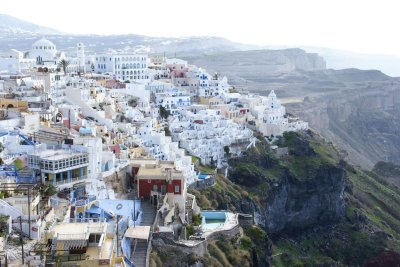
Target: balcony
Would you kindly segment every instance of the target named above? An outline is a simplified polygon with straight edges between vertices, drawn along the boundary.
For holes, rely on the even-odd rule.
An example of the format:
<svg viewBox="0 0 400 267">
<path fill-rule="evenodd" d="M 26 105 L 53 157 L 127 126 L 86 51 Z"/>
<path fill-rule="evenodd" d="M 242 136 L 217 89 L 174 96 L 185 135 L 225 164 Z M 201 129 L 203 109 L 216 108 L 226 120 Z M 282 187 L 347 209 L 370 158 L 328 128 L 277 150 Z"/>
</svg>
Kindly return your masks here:
<svg viewBox="0 0 400 267">
<path fill-rule="evenodd" d="M 70 187 L 74 184 L 83 180 L 87 179 L 89 177 L 85 176 L 79 176 L 81 177 L 77 177 L 69 179 L 64 179 L 56 181 L 45 181 L 46 186 L 47 185 L 52 185 L 60 187 L 58 188 L 60 189 Z"/>
</svg>

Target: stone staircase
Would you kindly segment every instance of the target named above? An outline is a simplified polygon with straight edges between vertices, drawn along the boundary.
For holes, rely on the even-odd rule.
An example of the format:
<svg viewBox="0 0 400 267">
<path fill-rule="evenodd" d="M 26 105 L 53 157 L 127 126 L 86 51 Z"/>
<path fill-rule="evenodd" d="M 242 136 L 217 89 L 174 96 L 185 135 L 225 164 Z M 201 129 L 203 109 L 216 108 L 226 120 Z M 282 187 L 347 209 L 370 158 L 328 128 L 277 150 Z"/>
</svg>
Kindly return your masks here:
<svg viewBox="0 0 400 267">
<path fill-rule="evenodd" d="M 146 263 L 147 251 L 148 245 L 146 240 L 137 240 L 137 242 L 133 255 L 132 260 L 134 263 L 136 267 L 146 267 Z"/>
<path fill-rule="evenodd" d="M 138 239 L 132 254 L 132 258 L 131 259 L 132 261 L 135 265 L 135 267 L 149 267 L 147 266 L 146 265 L 147 260 L 146 258 L 148 254 L 147 251 L 149 248 L 147 240 L 140 240 Z M 142 201 L 141 203 L 142 215 L 142 219 L 140 225 L 143 226 L 152 226 L 156 215 L 156 210 L 154 206 L 148 201 Z"/>
</svg>

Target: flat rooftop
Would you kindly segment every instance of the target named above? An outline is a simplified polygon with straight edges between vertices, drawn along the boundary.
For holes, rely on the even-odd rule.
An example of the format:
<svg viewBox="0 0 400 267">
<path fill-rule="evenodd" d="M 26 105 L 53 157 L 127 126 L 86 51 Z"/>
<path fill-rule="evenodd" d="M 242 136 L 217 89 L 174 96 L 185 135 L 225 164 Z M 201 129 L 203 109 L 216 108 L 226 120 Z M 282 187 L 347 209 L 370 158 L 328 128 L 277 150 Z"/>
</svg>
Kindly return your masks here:
<svg viewBox="0 0 400 267">
<path fill-rule="evenodd" d="M 88 223 L 84 222 L 86 223 L 64 223 L 57 225 L 56 225 L 52 228 L 50 232 L 54 235 L 58 235 L 59 236 L 61 240 L 86 239 L 87 239 L 89 233 L 99 233 L 103 232 L 107 223 L 105 222 L 92 222 Z"/>
<path fill-rule="evenodd" d="M 162 176 L 163 173 L 161 168 L 160 167 L 152 168 L 140 167 L 138 172 L 137 175 L 138 176 L 151 176 L 149 175 L 156 176 Z"/>
<path fill-rule="evenodd" d="M 131 238 L 138 239 L 148 240 L 150 235 L 150 226 L 138 226 L 134 227 L 130 227 L 126 230 L 125 235 L 125 237 Z"/>
<path fill-rule="evenodd" d="M 180 171 L 175 169 L 175 168 L 174 164 L 173 164 L 165 163 L 167 164 L 153 165 L 151 166 L 147 165 L 140 167 L 137 175 L 140 179 L 140 176 L 155 176 L 159 177 L 164 176 L 166 177 L 167 173 L 168 170 L 172 170 L 172 177 L 175 178 L 183 177 L 183 173 Z"/>
<path fill-rule="evenodd" d="M 74 156 L 87 155 L 87 153 L 77 152 L 72 150 L 68 150 L 60 149 L 55 150 L 47 149 L 49 150 L 35 151 L 34 155 L 36 156 L 40 156 L 41 159 L 52 160 L 59 160 L 69 158 Z"/>
</svg>

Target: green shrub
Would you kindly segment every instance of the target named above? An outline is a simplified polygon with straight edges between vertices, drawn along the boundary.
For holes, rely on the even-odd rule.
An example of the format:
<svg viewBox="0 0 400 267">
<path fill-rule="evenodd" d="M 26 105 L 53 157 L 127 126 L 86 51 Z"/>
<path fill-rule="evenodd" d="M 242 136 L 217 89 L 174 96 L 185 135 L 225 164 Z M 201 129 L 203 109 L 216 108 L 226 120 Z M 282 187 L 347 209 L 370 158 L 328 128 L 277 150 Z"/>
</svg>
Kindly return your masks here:
<svg viewBox="0 0 400 267">
<path fill-rule="evenodd" d="M 250 250 L 252 247 L 252 243 L 251 239 L 247 236 L 243 236 L 240 241 L 241 248 L 246 250 Z"/>
<path fill-rule="evenodd" d="M 202 221 L 202 217 L 200 213 L 198 214 L 193 215 L 193 224 L 194 226 L 198 226 L 201 225 Z"/>
<path fill-rule="evenodd" d="M 195 232 L 194 227 L 193 225 L 189 224 L 186 226 L 186 236 L 187 240 L 192 234 L 193 236 Z"/>
</svg>

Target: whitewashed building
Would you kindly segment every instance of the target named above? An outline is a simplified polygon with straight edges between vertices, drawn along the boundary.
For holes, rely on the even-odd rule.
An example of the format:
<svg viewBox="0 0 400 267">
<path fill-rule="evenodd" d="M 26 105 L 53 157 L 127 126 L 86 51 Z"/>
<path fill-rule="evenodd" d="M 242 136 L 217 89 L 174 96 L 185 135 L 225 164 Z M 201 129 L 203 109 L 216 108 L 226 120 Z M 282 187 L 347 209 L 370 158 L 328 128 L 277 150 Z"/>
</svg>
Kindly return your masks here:
<svg viewBox="0 0 400 267">
<path fill-rule="evenodd" d="M 106 54 L 98 54 L 94 56 L 94 71 L 98 73 L 109 73 L 113 75 L 117 80 L 124 81 L 134 81 L 144 83 L 149 82 L 148 56 L 144 54 L 131 54 L 109 53 Z"/>
<path fill-rule="evenodd" d="M 242 101 L 249 104 L 249 108 L 251 113 L 255 118 L 257 122 L 255 122 L 257 130 L 261 132 L 265 136 L 278 136 L 282 135 L 285 131 L 293 131 L 304 130 L 308 129 L 308 123 L 297 119 L 298 118 L 290 118 L 286 113 L 285 107 L 281 104 L 273 89 L 267 97 L 251 97 L 247 99 L 241 100 Z"/>
<path fill-rule="evenodd" d="M 27 58 L 34 59 L 36 60 L 36 65 L 42 65 L 51 67 L 55 67 L 59 61 L 66 58 L 64 52 L 58 51 L 55 44 L 47 39 L 43 38 L 39 40 L 32 44 L 31 50 L 27 53 Z"/>
<path fill-rule="evenodd" d="M 175 141 L 179 141 L 181 147 L 187 150 L 190 154 L 200 158 L 202 164 L 210 164 L 221 168 L 225 159 L 225 148 L 227 145 L 230 149 L 229 153 L 234 154 L 240 154 L 242 148 L 247 146 L 252 140 L 253 132 L 244 126 L 235 123 L 231 120 L 223 118 L 220 110 L 208 110 L 201 110 L 196 114 L 186 110 L 182 110 L 178 116 L 170 119 L 170 131 Z"/>
</svg>

